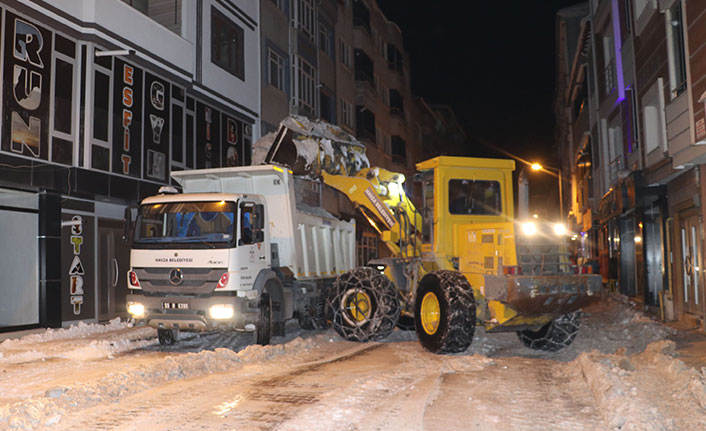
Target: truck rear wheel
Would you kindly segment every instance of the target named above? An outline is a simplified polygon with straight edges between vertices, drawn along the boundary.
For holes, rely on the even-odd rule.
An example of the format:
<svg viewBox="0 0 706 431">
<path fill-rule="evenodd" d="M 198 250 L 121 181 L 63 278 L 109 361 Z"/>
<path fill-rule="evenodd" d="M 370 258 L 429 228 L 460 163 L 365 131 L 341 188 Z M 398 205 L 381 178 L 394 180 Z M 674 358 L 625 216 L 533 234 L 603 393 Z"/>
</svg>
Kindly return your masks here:
<svg viewBox="0 0 706 431">
<path fill-rule="evenodd" d="M 536 330 L 529 330 L 517 331 L 518 336 L 525 346 L 532 349 L 553 352 L 558 351 L 571 344 L 579 331 L 581 310 L 579 310 L 574 312 L 566 314 L 548 323 Z"/>
<path fill-rule="evenodd" d="M 424 348 L 433 353 L 455 353 L 465 351 L 472 342 L 475 330 L 476 312 L 475 301 L 471 287 L 466 278 L 461 273 L 454 271 L 443 270 L 430 273 L 424 276 L 420 282 L 415 297 L 415 328 L 419 341 Z"/>
<path fill-rule="evenodd" d="M 265 291 L 263 291 L 260 296 L 259 313 L 259 320 L 256 329 L 256 343 L 260 345 L 268 345 L 271 339 L 273 326 L 272 321 L 272 302 L 269 293 Z"/>
<path fill-rule="evenodd" d="M 343 274 L 337 278 L 332 287 L 328 296 L 328 311 L 331 315 L 334 329 L 344 338 L 351 341 L 364 341 L 379 340 L 388 336 L 394 329 L 400 314 L 400 306 L 397 292 L 393 283 L 378 271 L 372 268 L 357 268 Z"/>
</svg>

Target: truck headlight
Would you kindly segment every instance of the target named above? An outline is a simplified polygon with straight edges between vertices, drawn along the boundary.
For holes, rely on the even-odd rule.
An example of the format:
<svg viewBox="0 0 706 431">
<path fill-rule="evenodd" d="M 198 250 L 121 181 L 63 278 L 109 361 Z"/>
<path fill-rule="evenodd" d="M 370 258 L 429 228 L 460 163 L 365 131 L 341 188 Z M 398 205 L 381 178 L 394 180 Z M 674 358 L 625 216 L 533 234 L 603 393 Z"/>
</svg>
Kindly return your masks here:
<svg viewBox="0 0 706 431">
<path fill-rule="evenodd" d="M 526 222 L 521 225 L 522 232 L 527 236 L 531 236 L 537 233 L 537 227 L 535 223 L 533 222 Z"/>
<path fill-rule="evenodd" d="M 555 223 L 553 227 L 554 234 L 558 236 L 562 236 L 567 234 L 567 230 L 565 226 L 561 223 Z"/>
<path fill-rule="evenodd" d="M 222 320 L 231 319 L 234 314 L 234 310 L 232 305 L 228 304 L 217 304 L 210 307 L 209 312 L 211 318 L 218 320 Z"/>
<path fill-rule="evenodd" d="M 127 309 L 128 313 L 132 315 L 135 318 L 139 318 L 143 317 L 145 313 L 145 309 L 144 305 L 138 302 L 134 302 L 130 301 L 127 304 Z"/>
</svg>

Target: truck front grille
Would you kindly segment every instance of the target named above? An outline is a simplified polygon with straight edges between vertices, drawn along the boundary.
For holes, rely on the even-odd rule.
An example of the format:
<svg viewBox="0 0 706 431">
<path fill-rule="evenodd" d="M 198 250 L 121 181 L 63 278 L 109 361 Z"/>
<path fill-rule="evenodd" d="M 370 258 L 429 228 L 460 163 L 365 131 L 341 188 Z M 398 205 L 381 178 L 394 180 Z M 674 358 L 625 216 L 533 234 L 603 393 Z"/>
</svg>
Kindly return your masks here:
<svg viewBox="0 0 706 431">
<path fill-rule="evenodd" d="M 177 294 L 196 295 L 209 294 L 216 288 L 217 284 L 224 272 L 227 272 L 227 268 L 179 268 L 182 274 L 182 278 L 181 282 L 177 283 L 170 281 L 170 273 L 177 268 L 132 268 L 139 280 L 143 291 L 147 293 L 154 293 Z"/>
</svg>

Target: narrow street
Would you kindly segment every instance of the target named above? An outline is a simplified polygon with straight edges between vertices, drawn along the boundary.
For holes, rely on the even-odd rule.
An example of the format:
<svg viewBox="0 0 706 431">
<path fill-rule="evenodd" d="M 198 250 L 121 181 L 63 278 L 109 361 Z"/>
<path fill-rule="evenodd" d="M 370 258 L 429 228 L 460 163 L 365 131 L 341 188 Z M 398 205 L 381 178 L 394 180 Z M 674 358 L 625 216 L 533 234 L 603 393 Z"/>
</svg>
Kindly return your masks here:
<svg viewBox="0 0 706 431">
<path fill-rule="evenodd" d="M 417 430 L 450 429 L 489 430 L 499 429 L 532 430 L 539 424 L 546 430 L 664 430 L 703 429 L 706 425 L 706 376 L 674 357 L 674 331 L 633 310 L 621 296 L 613 296 L 585 311 L 582 329 L 573 345 L 555 355 L 524 348 L 513 333 L 489 334 L 478 331 L 471 347 L 461 355 L 437 356 L 422 350 L 412 332 L 396 331 L 385 342 L 360 344 L 343 341 L 332 331 L 303 331 L 290 325 L 287 338 L 275 338 L 275 346 L 251 346 L 251 334 L 181 334 L 179 345 L 163 349 L 156 342 L 154 330 L 113 321 L 107 325 L 83 325 L 66 330 L 44 332 L 0 343 L 0 429 L 37 430 L 224 430 L 237 428 L 244 430 L 377 430 L 394 429 Z"/>
</svg>

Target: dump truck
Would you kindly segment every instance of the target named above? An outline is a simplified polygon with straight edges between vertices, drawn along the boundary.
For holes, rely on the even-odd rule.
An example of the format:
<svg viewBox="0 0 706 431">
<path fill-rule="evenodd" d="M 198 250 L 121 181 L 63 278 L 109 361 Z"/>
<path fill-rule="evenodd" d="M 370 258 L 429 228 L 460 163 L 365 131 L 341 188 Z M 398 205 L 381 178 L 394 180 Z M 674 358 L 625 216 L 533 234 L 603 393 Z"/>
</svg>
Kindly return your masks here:
<svg viewBox="0 0 706 431">
<path fill-rule="evenodd" d="M 332 327 L 345 339 L 363 342 L 385 338 L 397 327 L 414 329 L 423 348 L 435 353 L 463 352 L 471 344 L 477 324 L 490 333 L 513 331 L 528 348 L 554 352 L 570 344 L 578 332 L 581 308 L 597 299 L 601 286 L 600 275 L 585 274 L 568 260 L 564 237 L 530 221 L 515 220 L 512 175 L 515 166 L 512 160 L 442 156 L 418 163 L 416 179 L 421 183 L 421 206 L 418 210 L 405 193 L 405 175 L 369 165 L 362 144 L 335 126 L 291 116 L 282 122 L 277 132 L 256 142 L 253 160 L 263 164 L 258 166 L 173 172 L 184 193 L 151 197 L 142 202 L 136 223 L 129 277 L 128 309 L 132 315 L 159 329 L 161 344 L 173 343 L 176 330 L 232 329 L 255 332 L 257 343 L 268 344 L 272 335 L 283 334 L 286 320 L 297 318 L 304 328 Z M 319 185 L 343 195 L 388 250 L 385 257 L 365 262 L 355 262 L 355 222 L 307 203 L 304 195 Z M 217 226 L 204 224 L 218 218 Z"/>
<path fill-rule="evenodd" d="M 327 213 L 297 203 L 293 173 L 278 166 L 268 165 L 173 172 L 172 176 L 183 188 L 183 193 L 168 191 L 142 200 L 135 223 L 128 276 L 127 308 L 132 316 L 158 329 L 159 342 L 164 345 L 173 344 L 179 331 L 234 330 L 254 332 L 257 344 L 268 344 L 272 335 L 283 335 L 286 320 L 301 316 L 303 326 L 313 327 L 313 323 L 303 321 L 310 307 L 315 307 L 324 285 L 332 283 L 335 277 L 355 267 L 355 220 L 340 220 Z"/>
</svg>

